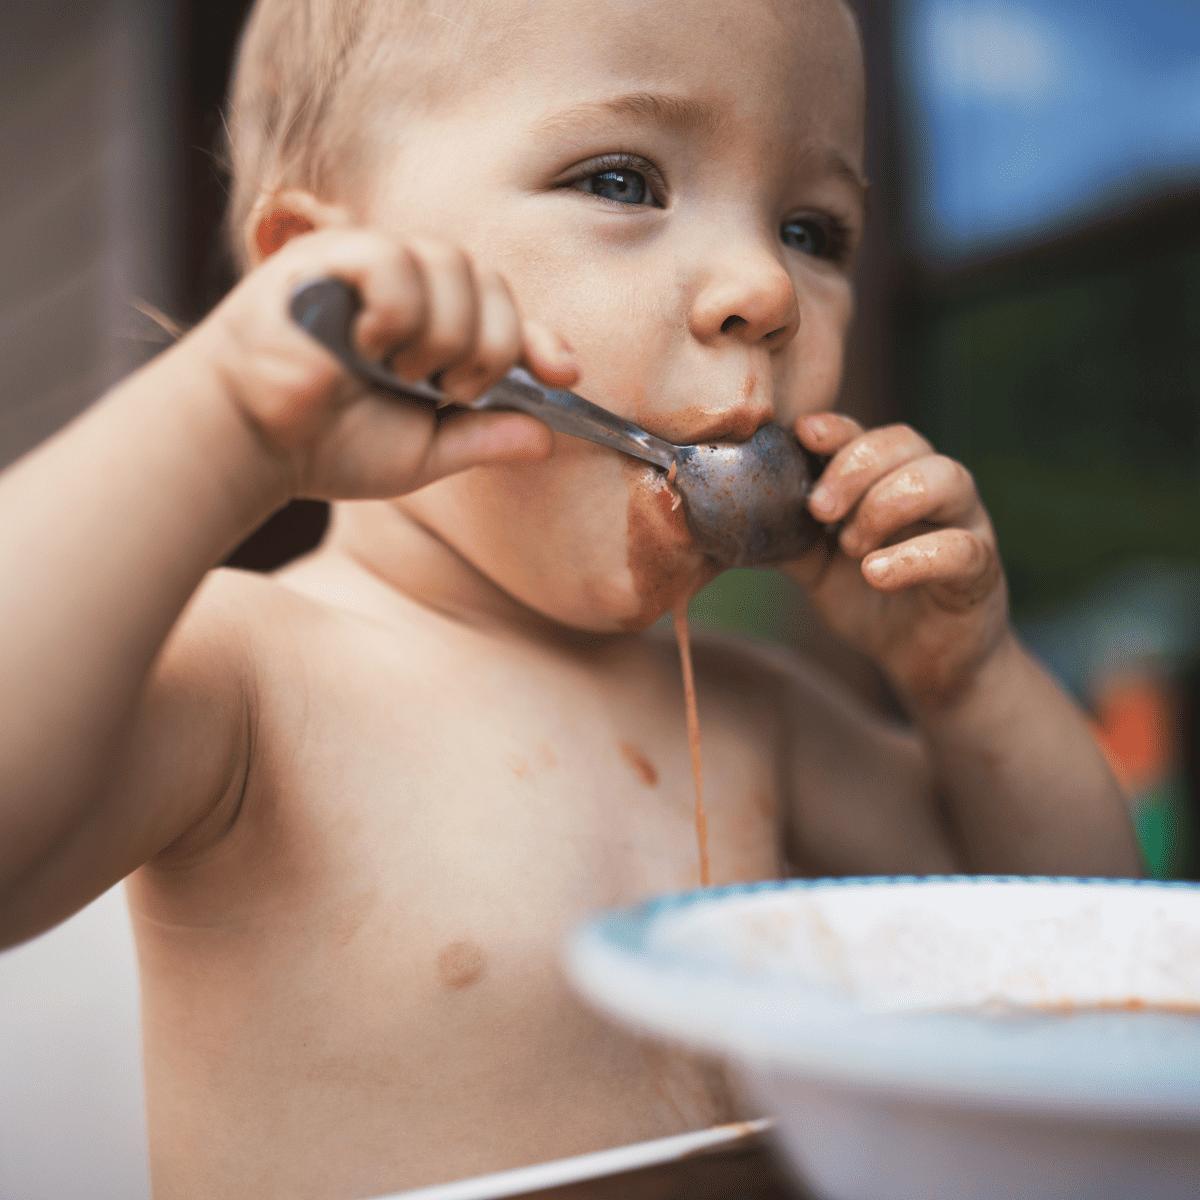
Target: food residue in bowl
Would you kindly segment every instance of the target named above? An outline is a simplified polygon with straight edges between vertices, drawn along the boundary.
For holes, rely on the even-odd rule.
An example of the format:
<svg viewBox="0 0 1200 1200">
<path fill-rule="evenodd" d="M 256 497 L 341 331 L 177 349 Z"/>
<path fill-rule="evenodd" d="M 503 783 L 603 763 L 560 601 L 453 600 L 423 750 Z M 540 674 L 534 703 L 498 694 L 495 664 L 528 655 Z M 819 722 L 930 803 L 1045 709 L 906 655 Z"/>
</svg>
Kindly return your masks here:
<svg viewBox="0 0 1200 1200">
<path fill-rule="evenodd" d="M 925 1010 L 931 1015 L 941 1014 L 970 1017 L 997 1022 L 1041 1021 L 1065 1018 L 1124 1017 L 1169 1018 L 1191 1022 L 1200 1021 L 1200 1002 L 1157 1002 L 1138 997 L 1127 997 L 1118 999 L 1078 1001 L 1066 998 L 1046 1001 L 1019 1002 L 997 997 L 978 1003 Z"/>
</svg>

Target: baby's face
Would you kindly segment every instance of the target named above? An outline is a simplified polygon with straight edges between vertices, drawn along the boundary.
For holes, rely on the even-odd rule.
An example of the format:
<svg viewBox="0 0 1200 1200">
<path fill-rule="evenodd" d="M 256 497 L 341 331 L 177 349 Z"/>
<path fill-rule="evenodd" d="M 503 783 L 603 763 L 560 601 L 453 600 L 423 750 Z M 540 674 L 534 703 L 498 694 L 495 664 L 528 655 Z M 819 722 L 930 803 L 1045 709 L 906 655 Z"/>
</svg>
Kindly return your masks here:
<svg viewBox="0 0 1200 1200">
<path fill-rule="evenodd" d="M 675 443 L 745 439 L 767 420 L 790 426 L 799 415 L 829 408 L 836 398 L 852 301 L 850 268 L 862 228 L 863 83 L 860 50 L 850 17 L 837 0 L 529 0 L 514 0 L 500 60 L 463 62 L 461 97 L 414 124 L 398 115 L 394 146 L 388 146 L 361 219 L 402 236 L 422 233 L 457 244 L 506 277 L 524 313 L 554 326 L 574 349 L 582 372 L 577 392 Z M 511 595 L 557 621 L 594 630 L 641 629 L 715 572 L 689 545 L 686 523 L 659 471 L 597 446 L 557 434 L 554 456 L 537 464 L 479 469 L 448 479 L 399 502 Z"/>
</svg>

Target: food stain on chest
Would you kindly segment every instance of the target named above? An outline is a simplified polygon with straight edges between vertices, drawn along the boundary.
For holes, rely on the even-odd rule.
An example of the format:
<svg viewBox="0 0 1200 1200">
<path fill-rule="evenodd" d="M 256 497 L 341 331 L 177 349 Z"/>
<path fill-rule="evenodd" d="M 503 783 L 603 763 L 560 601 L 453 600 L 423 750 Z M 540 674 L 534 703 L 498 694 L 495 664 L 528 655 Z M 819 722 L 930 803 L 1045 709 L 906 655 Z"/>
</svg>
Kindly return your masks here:
<svg viewBox="0 0 1200 1200">
<path fill-rule="evenodd" d="M 521 780 L 532 780 L 538 772 L 555 767 L 559 761 L 548 745 L 539 741 L 533 754 L 507 756 L 503 762 L 514 778 Z"/>
<path fill-rule="evenodd" d="M 479 945 L 469 940 L 459 940 L 447 944 L 440 953 L 437 960 L 437 976 L 440 983 L 447 988 L 453 990 L 460 990 L 477 982 L 485 972 L 487 964 L 486 955 Z"/>
<path fill-rule="evenodd" d="M 634 743 L 627 741 L 619 742 L 619 748 L 626 761 L 646 786 L 653 787 L 657 785 L 659 778 L 658 770 L 641 749 Z"/>
<path fill-rule="evenodd" d="M 695 792 L 695 826 L 698 849 L 701 887 L 708 887 L 711 882 L 709 861 L 706 811 L 704 806 L 701 744 L 688 622 L 688 596 L 680 597 L 673 612 L 674 628 L 680 656 L 685 701 L 687 730 Z"/>
</svg>

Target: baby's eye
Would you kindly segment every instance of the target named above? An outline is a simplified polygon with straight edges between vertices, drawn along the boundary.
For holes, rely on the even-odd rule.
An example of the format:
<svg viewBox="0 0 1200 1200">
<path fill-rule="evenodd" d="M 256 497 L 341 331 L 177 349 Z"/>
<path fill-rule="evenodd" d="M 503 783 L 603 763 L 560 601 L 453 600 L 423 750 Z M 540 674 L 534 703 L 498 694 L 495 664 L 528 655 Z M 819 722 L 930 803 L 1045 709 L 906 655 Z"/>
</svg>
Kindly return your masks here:
<svg viewBox="0 0 1200 1200">
<path fill-rule="evenodd" d="M 803 216 L 784 222 L 781 228 L 781 238 L 786 245 L 810 256 L 840 262 L 847 256 L 848 236 L 844 226 L 835 218 L 820 216 Z"/>
<path fill-rule="evenodd" d="M 638 158 L 634 166 L 623 156 L 605 157 L 584 165 L 582 173 L 569 182 L 570 187 L 607 201 L 633 206 L 661 206 L 658 196 L 662 184 L 657 172 L 650 163 Z"/>
<path fill-rule="evenodd" d="M 580 181 L 584 190 L 606 199 L 631 204 L 645 204 L 650 194 L 648 185 L 643 175 L 630 169 L 617 169 L 604 171 L 591 175 Z"/>
</svg>

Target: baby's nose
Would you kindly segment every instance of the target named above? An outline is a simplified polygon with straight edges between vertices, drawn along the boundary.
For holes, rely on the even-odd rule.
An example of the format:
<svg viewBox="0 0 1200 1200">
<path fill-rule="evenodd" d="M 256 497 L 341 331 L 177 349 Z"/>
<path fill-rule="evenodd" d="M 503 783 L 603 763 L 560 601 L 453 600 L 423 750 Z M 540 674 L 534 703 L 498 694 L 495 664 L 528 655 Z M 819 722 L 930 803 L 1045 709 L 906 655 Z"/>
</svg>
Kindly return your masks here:
<svg viewBox="0 0 1200 1200">
<path fill-rule="evenodd" d="M 693 302 L 689 323 L 692 335 L 705 344 L 713 344 L 723 337 L 773 350 L 786 345 L 796 333 L 799 323 L 799 309 L 794 285 L 783 265 L 765 249 L 750 249 L 744 246 L 724 253 L 710 268 Z"/>
</svg>

